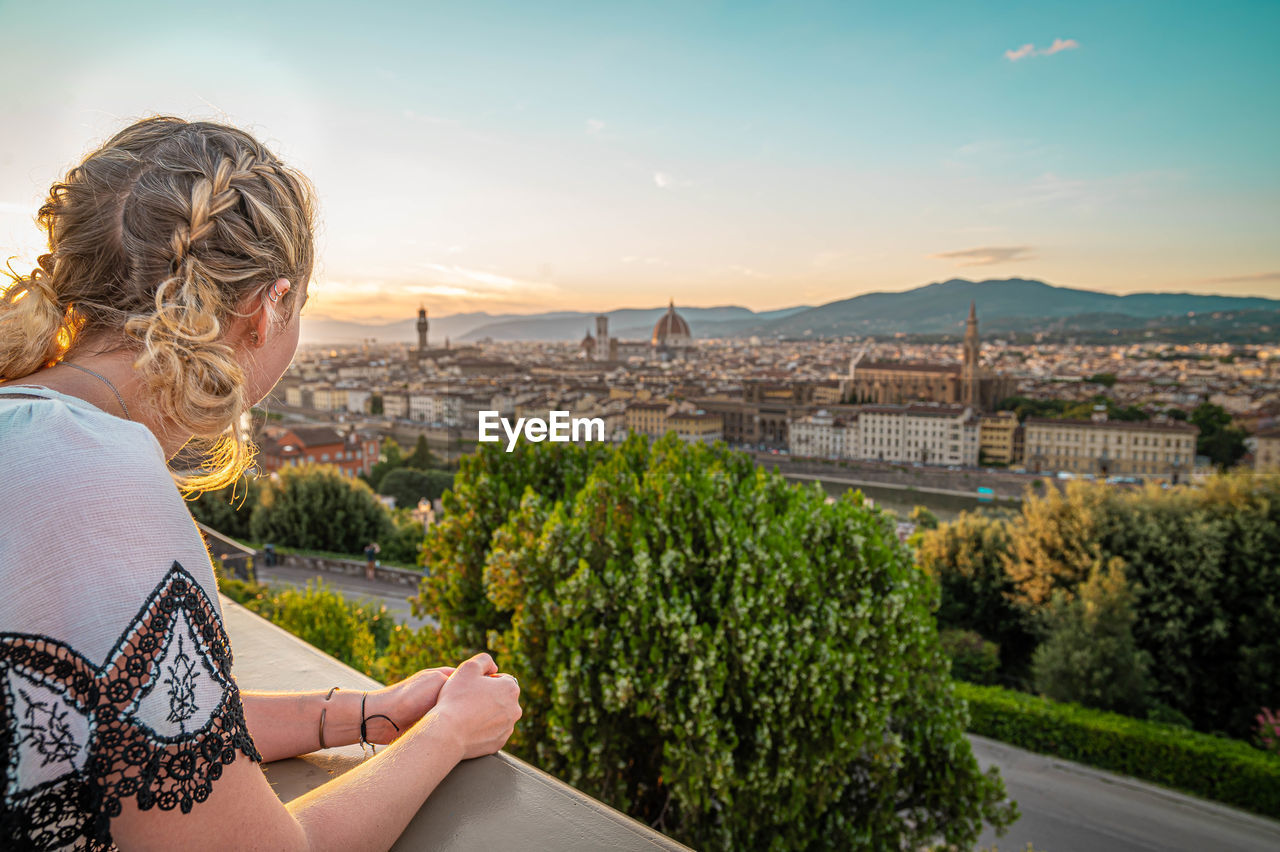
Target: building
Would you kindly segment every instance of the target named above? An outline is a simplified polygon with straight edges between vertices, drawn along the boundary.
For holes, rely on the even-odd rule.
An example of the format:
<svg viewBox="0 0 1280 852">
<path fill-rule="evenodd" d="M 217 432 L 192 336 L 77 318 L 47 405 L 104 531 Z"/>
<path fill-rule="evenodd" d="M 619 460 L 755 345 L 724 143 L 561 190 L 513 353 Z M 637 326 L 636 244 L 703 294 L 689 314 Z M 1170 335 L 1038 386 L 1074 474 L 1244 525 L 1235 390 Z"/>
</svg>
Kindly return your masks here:
<svg viewBox="0 0 1280 852">
<path fill-rule="evenodd" d="M 660 360 L 667 360 L 685 358 L 693 344 L 692 336 L 688 324 L 674 308 L 674 301 L 672 298 L 667 312 L 655 324 L 650 341 L 655 355 Z"/>
<path fill-rule="evenodd" d="M 1023 455 L 1023 431 L 1015 413 L 1007 411 L 994 413 L 980 417 L 979 438 L 980 462 L 987 464 L 998 464 L 1009 465 L 1021 463 Z"/>
<path fill-rule="evenodd" d="M 849 450 L 860 446 L 857 433 L 858 427 L 858 418 L 856 414 L 848 417 L 841 417 L 823 409 L 811 415 L 794 420 L 789 424 L 788 437 L 788 451 L 793 456 L 823 458 L 849 458 Z"/>
<path fill-rule="evenodd" d="M 667 430 L 667 412 L 670 406 L 668 402 L 636 402 L 628 405 L 625 412 L 625 424 L 628 432 L 643 434 L 653 437 L 661 437 Z"/>
<path fill-rule="evenodd" d="M 344 434 L 330 426 L 298 426 L 287 428 L 267 426 L 259 440 L 258 467 L 269 474 L 284 467 L 310 463 L 315 464 L 327 464 L 335 466 L 343 476 L 353 477 L 362 472 L 366 474 L 379 459 L 380 441 L 375 435 L 363 435 L 354 429 Z"/>
<path fill-rule="evenodd" d="M 960 364 L 924 364 L 885 362 L 860 363 L 861 353 L 851 359 L 847 377 L 843 384 L 843 398 L 849 402 L 887 405 L 926 402 L 967 406 L 977 411 L 989 411 L 1016 390 L 1016 383 L 1008 377 L 993 374 L 981 366 L 981 345 L 976 314 L 976 303 L 972 302 L 967 320 Z"/>
<path fill-rule="evenodd" d="M 939 465 L 977 466 L 979 454 L 979 418 L 967 406 L 925 405 L 903 406 L 865 406 L 859 410 L 856 448 L 846 447 L 846 455 L 851 458 Z"/>
<path fill-rule="evenodd" d="M 1035 473 L 1065 472 L 1082 475 L 1160 478 L 1178 482 L 1184 480 L 1193 467 L 1198 428 L 1185 422 L 1124 422 L 1107 420 L 1104 411 L 1090 420 L 1072 420 L 1041 418 L 1028 418 L 1025 423 L 1025 460 L 1028 470 Z"/>
<path fill-rule="evenodd" d="M 429 323 L 426 309 L 424 305 L 420 305 L 416 327 L 418 338 L 415 354 L 416 359 L 420 361 L 425 357 L 428 350 L 428 333 Z"/>
<path fill-rule="evenodd" d="M 1256 436 L 1255 463 L 1255 470 L 1280 473 L 1280 427 L 1259 432 Z"/>
<path fill-rule="evenodd" d="M 666 417 L 666 432 L 674 431 L 681 440 L 691 443 L 697 442 L 710 444 L 723 439 L 723 424 L 720 415 L 699 410 L 690 412 L 682 411 L 671 414 Z"/>
</svg>

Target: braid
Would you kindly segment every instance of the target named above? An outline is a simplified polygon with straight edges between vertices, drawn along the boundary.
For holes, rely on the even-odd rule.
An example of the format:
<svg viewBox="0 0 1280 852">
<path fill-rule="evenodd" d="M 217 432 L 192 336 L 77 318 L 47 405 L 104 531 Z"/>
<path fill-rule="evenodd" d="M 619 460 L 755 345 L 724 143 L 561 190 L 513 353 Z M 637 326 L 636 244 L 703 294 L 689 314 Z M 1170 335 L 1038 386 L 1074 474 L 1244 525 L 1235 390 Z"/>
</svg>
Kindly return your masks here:
<svg viewBox="0 0 1280 852">
<path fill-rule="evenodd" d="M 175 477 L 185 492 L 215 489 L 232 483 L 252 461 L 253 449 L 233 427 L 250 405 L 246 374 L 224 334 L 242 306 L 278 277 L 301 283 L 310 278 L 314 256 L 314 201 L 309 181 L 284 165 L 249 134 L 224 125 L 157 116 L 132 124 L 91 154 L 52 187 L 38 219 L 49 235 L 49 251 L 30 275 L 9 274 L 15 283 L 0 293 L 0 379 L 19 378 L 55 362 L 92 339 L 137 350 L 134 366 L 147 391 L 142 405 L 192 433 L 206 460 L 197 475 Z M 289 310 L 299 286 L 285 295 L 281 307 Z"/>
</svg>

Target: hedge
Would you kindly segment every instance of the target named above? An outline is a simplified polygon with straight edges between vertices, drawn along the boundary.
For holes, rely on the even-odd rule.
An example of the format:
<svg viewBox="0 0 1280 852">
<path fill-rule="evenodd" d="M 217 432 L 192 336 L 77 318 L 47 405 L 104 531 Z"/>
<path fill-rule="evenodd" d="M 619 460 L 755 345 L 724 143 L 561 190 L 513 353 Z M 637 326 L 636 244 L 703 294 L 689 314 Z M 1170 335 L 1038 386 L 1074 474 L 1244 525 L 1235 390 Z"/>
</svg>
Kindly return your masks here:
<svg viewBox="0 0 1280 852">
<path fill-rule="evenodd" d="M 1057 756 L 1165 786 L 1271 817 L 1280 817 L 1280 759 L 1240 741 L 1199 733 L 1191 730 L 1085 708 L 1073 703 L 1062 703 L 1005 689 L 956 681 L 956 693 L 969 704 L 970 732 L 1044 754 Z"/>
</svg>

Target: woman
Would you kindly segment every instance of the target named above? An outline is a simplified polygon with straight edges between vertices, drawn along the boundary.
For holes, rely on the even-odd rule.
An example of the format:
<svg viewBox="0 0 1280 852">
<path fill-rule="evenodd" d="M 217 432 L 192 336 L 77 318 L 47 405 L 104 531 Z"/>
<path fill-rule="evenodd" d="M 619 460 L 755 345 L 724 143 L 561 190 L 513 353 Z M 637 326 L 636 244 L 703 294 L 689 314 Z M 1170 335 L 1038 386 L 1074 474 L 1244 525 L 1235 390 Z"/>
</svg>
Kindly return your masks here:
<svg viewBox="0 0 1280 852">
<path fill-rule="evenodd" d="M 520 715 L 518 685 L 484 654 L 366 694 L 341 690 L 301 694 L 240 694 L 233 679 L 210 558 L 180 494 L 218 488 L 235 481 L 253 459 L 234 425 L 279 379 L 295 353 L 313 260 L 313 205 L 310 185 L 245 132 L 224 126 L 157 116 L 124 129 L 54 185 L 38 216 L 50 246 L 30 276 L 17 276 L 0 298 L 0 754 L 4 755 L 0 848 L 386 849 L 456 762 L 501 749 Z M 286 806 L 274 795 L 257 763 L 363 740 L 391 744 L 358 767 Z M 205 450 L 207 463 L 195 477 L 173 477 L 165 462 L 185 446 Z"/>
</svg>

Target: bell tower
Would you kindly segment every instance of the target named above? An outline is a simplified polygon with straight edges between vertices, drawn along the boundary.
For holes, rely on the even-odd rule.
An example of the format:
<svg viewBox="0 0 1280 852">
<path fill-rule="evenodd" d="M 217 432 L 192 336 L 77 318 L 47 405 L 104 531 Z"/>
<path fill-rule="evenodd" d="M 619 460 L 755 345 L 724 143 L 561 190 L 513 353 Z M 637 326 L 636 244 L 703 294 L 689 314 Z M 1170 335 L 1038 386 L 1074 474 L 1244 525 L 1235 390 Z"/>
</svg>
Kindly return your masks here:
<svg viewBox="0 0 1280 852">
<path fill-rule="evenodd" d="M 428 330 L 429 324 L 425 307 L 420 304 L 416 326 L 418 337 L 418 343 L 416 357 L 421 360 L 427 349 Z"/>
<path fill-rule="evenodd" d="M 976 302 L 972 301 L 966 325 L 963 346 L 962 390 L 964 405 L 978 407 L 980 394 L 979 385 L 980 342 L 976 312 Z"/>
</svg>

